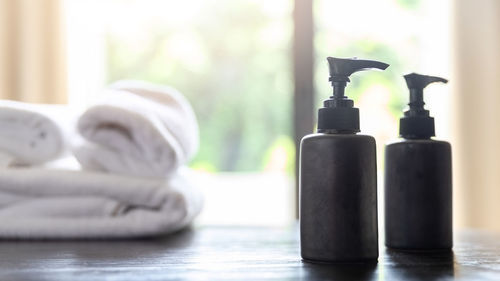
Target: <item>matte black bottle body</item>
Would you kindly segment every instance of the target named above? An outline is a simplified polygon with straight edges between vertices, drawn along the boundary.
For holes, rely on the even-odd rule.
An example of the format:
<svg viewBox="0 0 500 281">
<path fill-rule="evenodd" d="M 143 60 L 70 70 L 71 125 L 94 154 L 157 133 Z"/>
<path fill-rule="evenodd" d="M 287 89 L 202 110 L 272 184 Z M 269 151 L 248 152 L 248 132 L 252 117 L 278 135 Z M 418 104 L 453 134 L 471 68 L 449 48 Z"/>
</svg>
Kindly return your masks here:
<svg viewBox="0 0 500 281">
<path fill-rule="evenodd" d="M 320 133 L 306 136 L 301 140 L 300 159 L 300 217 L 301 255 L 304 260 L 323 262 L 352 262 L 375 261 L 378 257 L 378 249 L 376 155 L 375 140 L 371 136 L 351 134 L 328 134 Z"/>
<path fill-rule="evenodd" d="M 451 148 L 449 142 L 428 139 L 406 140 L 386 145 L 385 172 L 385 243 L 387 247 L 411 250 L 441 250 L 451 249 L 453 243 L 452 236 L 452 181 Z"/>
</svg>

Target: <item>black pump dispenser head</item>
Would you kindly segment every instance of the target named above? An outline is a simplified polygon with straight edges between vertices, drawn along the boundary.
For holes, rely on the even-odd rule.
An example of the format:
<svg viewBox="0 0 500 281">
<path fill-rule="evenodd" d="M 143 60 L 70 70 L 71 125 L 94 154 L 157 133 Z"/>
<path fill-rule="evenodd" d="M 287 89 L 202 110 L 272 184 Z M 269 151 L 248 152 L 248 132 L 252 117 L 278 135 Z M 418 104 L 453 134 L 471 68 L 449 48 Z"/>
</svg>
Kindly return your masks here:
<svg viewBox="0 0 500 281">
<path fill-rule="evenodd" d="M 400 136 L 407 139 L 427 139 L 435 135 L 434 118 L 430 117 L 429 111 L 424 109 L 423 90 L 429 83 L 437 82 L 448 83 L 446 79 L 438 77 L 422 75 L 413 73 L 404 76 L 410 91 L 409 110 L 404 113 L 404 117 L 400 119 Z"/>
<path fill-rule="evenodd" d="M 330 79 L 333 89 L 333 95 L 328 99 L 324 101 L 324 107 L 319 109 L 318 114 L 318 133 L 328 132 L 343 133 L 354 133 L 359 132 L 359 110 L 355 108 L 352 100 L 348 99 L 345 95 L 345 88 L 348 82 L 350 82 L 349 76 L 358 71 L 373 69 L 378 69 L 385 70 L 389 65 L 381 62 L 368 60 L 359 60 L 355 58 L 349 59 L 344 59 L 328 57 L 330 75 Z"/>
</svg>

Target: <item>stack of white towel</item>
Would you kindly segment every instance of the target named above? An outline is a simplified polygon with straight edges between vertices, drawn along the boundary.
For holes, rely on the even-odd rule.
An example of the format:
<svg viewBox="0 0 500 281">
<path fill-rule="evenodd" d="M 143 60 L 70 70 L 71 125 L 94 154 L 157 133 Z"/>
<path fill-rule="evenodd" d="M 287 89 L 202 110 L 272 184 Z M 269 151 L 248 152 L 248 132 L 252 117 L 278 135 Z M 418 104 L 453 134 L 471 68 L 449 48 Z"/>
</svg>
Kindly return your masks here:
<svg viewBox="0 0 500 281">
<path fill-rule="evenodd" d="M 136 81 L 123 81 L 115 84 L 101 95 L 102 99 L 79 116 L 62 106 L 39 106 L 9 101 L 0 101 L 0 189 L 0 216 L 2 223 L 0 238 L 54 239 L 63 238 L 127 238 L 160 235 L 170 233 L 189 225 L 202 208 L 202 193 L 188 181 L 190 170 L 184 166 L 196 152 L 198 145 L 198 127 L 194 113 L 187 100 L 175 89 Z M 56 169 L 52 163 L 59 163 Z M 67 164 L 72 162 L 80 165 Z"/>
</svg>

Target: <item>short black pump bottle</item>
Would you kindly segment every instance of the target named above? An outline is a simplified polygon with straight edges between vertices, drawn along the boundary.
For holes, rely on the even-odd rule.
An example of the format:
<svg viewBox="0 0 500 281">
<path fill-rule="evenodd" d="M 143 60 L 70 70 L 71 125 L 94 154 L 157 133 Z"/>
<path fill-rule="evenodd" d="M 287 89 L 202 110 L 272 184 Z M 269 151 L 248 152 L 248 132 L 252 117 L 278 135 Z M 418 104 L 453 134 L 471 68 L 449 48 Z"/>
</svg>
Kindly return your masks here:
<svg viewBox="0 0 500 281">
<path fill-rule="evenodd" d="M 404 250 L 424 251 L 429 250 L 450 250 L 452 246 L 452 180 L 451 147 L 448 142 L 430 139 L 435 135 L 434 120 L 424 108 L 423 89 L 429 84 L 435 82 L 448 82 L 442 78 L 412 73 L 404 76 L 410 91 L 409 109 L 400 120 L 400 136 L 404 139 L 387 145 L 385 153 L 385 243 L 387 247 Z"/>
<path fill-rule="evenodd" d="M 343 59 L 328 57 L 331 83 L 333 87 L 333 95 L 324 102 L 324 107 L 319 109 L 317 133 L 305 136 L 301 141 L 299 178 L 300 194 L 300 225 L 301 255 L 304 261 L 338 263 L 361 262 L 376 262 L 378 255 L 377 188 L 376 163 L 376 147 L 374 137 L 359 134 L 359 110 L 353 107 L 353 101 L 347 98 L 344 93 L 347 82 L 350 82 L 349 76 L 355 72 L 375 68 L 385 70 L 389 64 L 369 60 Z"/>
</svg>

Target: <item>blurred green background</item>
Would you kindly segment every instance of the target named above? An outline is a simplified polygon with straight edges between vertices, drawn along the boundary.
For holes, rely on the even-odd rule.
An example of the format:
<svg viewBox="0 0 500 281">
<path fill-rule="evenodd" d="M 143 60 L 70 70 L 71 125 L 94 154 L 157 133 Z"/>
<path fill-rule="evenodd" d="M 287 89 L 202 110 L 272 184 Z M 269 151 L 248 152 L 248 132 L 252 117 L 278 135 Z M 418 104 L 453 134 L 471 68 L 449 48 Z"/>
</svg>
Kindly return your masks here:
<svg viewBox="0 0 500 281">
<path fill-rule="evenodd" d="M 133 15 L 137 33 L 127 22 L 127 17 L 111 22 L 106 34 L 107 48 L 107 79 L 110 83 L 116 80 L 129 78 L 146 80 L 175 87 L 187 96 L 194 108 L 200 124 L 201 136 L 201 146 L 198 154 L 191 164 L 193 168 L 214 172 L 223 171 L 262 171 L 267 170 L 293 172 L 295 150 L 292 135 L 292 98 L 293 92 L 291 47 L 293 2 L 289 0 L 263 1 L 237 0 L 178 1 L 160 1 L 152 5 L 143 5 L 144 1 L 121 1 L 110 1 L 125 14 Z M 315 38 L 316 60 L 316 107 L 331 94 L 325 57 L 329 56 L 374 59 L 392 64 L 386 72 L 367 72 L 354 75 L 346 93 L 355 101 L 356 106 L 373 104 L 372 100 L 383 100 L 380 106 L 385 115 L 381 117 L 371 116 L 368 110 L 366 116 L 376 123 L 384 122 L 376 118 L 387 118 L 393 121 L 386 134 L 378 137 L 383 140 L 397 137 L 397 131 L 394 127 L 405 105 L 407 91 L 401 75 L 418 65 L 419 34 L 416 27 L 420 13 L 420 0 L 351 1 L 317 0 L 315 4 L 316 33 Z M 389 17 L 396 11 L 411 23 L 404 25 L 416 28 L 401 30 L 396 28 L 389 19 L 371 27 L 356 27 L 356 19 L 343 18 L 338 12 L 331 16 L 332 9 L 342 10 L 360 7 L 360 16 Z M 370 5 L 386 5 L 390 9 L 377 9 L 387 14 L 370 15 Z M 361 126 L 365 133 L 377 134 L 366 120 Z M 363 101 L 363 96 L 371 92 L 374 96 Z M 169 11 L 169 5 L 175 5 L 175 11 Z M 360 108 L 363 122 L 364 108 Z"/>
</svg>

